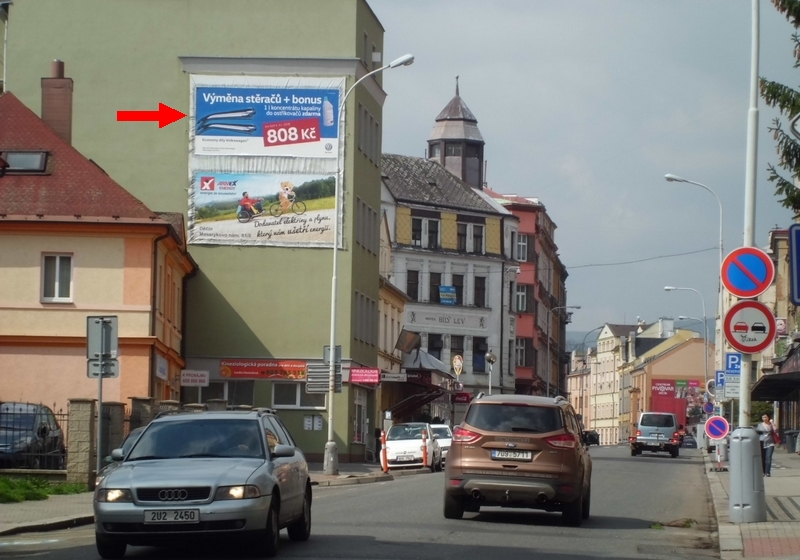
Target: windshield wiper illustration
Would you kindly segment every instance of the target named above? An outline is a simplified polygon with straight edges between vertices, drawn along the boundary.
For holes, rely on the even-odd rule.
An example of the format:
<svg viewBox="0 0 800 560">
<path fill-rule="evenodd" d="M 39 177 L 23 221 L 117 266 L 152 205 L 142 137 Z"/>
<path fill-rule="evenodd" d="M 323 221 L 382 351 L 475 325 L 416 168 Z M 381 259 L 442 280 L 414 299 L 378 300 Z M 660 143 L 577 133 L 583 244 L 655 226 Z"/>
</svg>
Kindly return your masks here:
<svg viewBox="0 0 800 560">
<path fill-rule="evenodd" d="M 244 125 L 219 122 L 216 121 L 235 119 L 248 119 L 253 117 L 257 113 L 253 107 L 244 109 L 214 113 L 207 115 L 198 121 L 196 125 L 196 133 L 199 134 L 209 129 L 227 130 L 246 134 L 250 134 L 256 130 L 256 125 Z"/>
</svg>

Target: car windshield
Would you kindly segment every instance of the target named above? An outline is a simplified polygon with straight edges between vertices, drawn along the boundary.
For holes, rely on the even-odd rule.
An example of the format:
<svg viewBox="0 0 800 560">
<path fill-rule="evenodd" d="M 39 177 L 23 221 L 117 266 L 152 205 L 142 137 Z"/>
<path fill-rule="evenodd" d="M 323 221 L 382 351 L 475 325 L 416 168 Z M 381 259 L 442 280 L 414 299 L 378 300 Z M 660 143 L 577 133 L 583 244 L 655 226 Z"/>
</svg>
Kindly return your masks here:
<svg viewBox="0 0 800 560">
<path fill-rule="evenodd" d="M 452 434 L 449 427 L 432 427 L 433 433 L 440 438 L 445 439 L 452 439 Z"/>
<path fill-rule="evenodd" d="M 673 417 L 670 415 L 662 415 L 650 414 L 643 416 L 640 422 L 640 426 L 649 427 L 670 428 L 674 427 Z"/>
<path fill-rule="evenodd" d="M 36 415 L 29 413 L 10 413 L 4 412 L 0 414 L 0 429 L 19 430 L 33 430 Z"/>
<path fill-rule="evenodd" d="M 265 454 L 260 436 L 259 423 L 254 420 L 237 419 L 233 420 L 213 419 L 187 419 L 155 423 L 148 428 L 136 441 L 126 461 L 157 459 L 203 457 L 227 457 L 264 458 Z"/>
<path fill-rule="evenodd" d="M 396 425 L 391 427 L 387 435 L 387 440 L 403 440 L 422 439 L 422 434 L 425 429 L 425 425 Z"/>
<path fill-rule="evenodd" d="M 473 404 L 469 409 L 465 419 L 465 423 L 485 431 L 504 432 L 518 432 L 541 433 L 551 432 L 563 428 L 562 419 L 559 408 L 554 407 L 500 404 Z"/>
</svg>

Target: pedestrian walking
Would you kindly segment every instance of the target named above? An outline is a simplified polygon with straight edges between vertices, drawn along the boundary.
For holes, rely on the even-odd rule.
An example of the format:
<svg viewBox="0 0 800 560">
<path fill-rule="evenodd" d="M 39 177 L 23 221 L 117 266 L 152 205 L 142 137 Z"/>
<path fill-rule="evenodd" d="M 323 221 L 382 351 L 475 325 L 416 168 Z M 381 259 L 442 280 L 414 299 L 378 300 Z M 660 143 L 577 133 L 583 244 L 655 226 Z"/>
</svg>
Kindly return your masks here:
<svg viewBox="0 0 800 560">
<path fill-rule="evenodd" d="M 762 415 L 762 422 L 757 426 L 757 430 L 761 444 L 762 465 L 762 469 L 764 476 L 771 477 L 771 464 L 777 438 L 777 429 L 770 414 L 766 413 Z"/>
</svg>

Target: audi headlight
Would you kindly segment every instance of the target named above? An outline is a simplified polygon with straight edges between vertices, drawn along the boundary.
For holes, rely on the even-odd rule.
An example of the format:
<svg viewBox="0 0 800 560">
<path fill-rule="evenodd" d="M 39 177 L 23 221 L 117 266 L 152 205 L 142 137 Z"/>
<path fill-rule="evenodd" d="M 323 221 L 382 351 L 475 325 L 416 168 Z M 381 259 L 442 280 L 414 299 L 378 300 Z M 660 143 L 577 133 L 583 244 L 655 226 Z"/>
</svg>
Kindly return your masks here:
<svg viewBox="0 0 800 560">
<path fill-rule="evenodd" d="M 258 487 L 251 485 L 244 485 L 242 486 L 231 486 L 218 488 L 215 495 L 215 500 L 225 500 L 248 499 L 259 498 L 261 495 Z"/>
<path fill-rule="evenodd" d="M 96 501 L 101 502 L 117 503 L 122 502 L 132 502 L 132 492 L 128 489 L 114 489 L 102 488 L 97 490 L 96 495 Z"/>
</svg>

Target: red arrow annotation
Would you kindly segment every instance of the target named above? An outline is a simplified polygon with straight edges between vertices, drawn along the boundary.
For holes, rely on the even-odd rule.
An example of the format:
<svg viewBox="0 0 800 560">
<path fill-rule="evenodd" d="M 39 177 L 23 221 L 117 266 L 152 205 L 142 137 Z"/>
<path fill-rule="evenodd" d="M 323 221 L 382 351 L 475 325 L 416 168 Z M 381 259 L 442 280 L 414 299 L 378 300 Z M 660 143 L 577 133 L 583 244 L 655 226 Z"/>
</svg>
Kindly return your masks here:
<svg viewBox="0 0 800 560">
<path fill-rule="evenodd" d="M 187 115 L 166 105 L 159 103 L 159 107 L 157 111 L 138 111 L 134 110 L 128 111 L 117 111 L 117 122 L 133 122 L 154 121 L 158 122 L 160 129 L 170 124 L 186 117 Z"/>
</svg>

